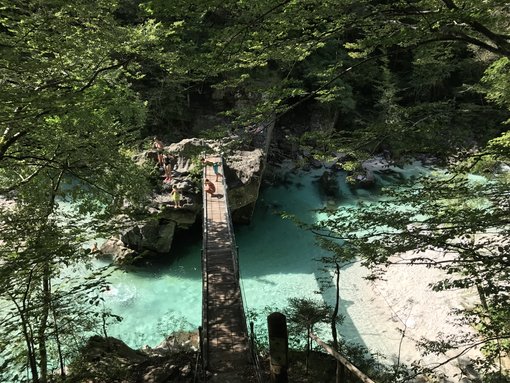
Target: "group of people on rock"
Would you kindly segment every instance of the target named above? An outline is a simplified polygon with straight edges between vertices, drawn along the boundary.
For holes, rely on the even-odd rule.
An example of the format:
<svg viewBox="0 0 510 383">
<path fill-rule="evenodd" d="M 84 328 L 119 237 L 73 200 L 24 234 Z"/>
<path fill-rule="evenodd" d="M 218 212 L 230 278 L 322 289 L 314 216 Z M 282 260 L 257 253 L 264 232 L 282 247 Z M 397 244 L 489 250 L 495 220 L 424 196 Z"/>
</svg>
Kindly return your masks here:
<svg viewBox="0 0 510 383">
<path fill-rule="evenodd" d="M 163 183 L 170 184 L 172 180 L 172 173 L 176 164 L 177 160 L 175 156 L 170 153 L 164 153 L 164 144 L 158 137 L 154 137 L 153 142 L 153 148 L 156 149 L 157 155 L 157 164 L 159 168 L 163 170 Z M 181 202 L 182 198 L 181 194 L 176 185 L 173 185 L 172 190 L 170 194 L 172 200 L 174 204 L 174 208 L 178 208 L 181 207 Z"/>
<path fill-rule="evenodd" d="M 157 164 L 159 168 L 163 170 L 163 176 L 164 178 L 163 183 L 170 184 L 172 180 L 172 173 L 177 162 L 177 157 L 169 153 L 164 153 L 164 144 L 158 137 L 154 137 L 153 142 L 153 147 L 157 153 Z M 203 166 L 212 166 L 214 174 L 216 178 L 216 182 L 218 182 L 220 177 L 224 177 L 219 170 L 220 162 L 211 162 L 202 157 L 201 162 Z M 176 185 L 173 185 L 170 195 L 175 208 L 181 207 L 182 196 Z M 212 196 L 216 196 L 220 198 L 222 197 L 216 194 L 216 187 L 214 183 L 208 179 L 205 179 L 204 184 L 204 191 L 208 193 Z"/>
</svg>

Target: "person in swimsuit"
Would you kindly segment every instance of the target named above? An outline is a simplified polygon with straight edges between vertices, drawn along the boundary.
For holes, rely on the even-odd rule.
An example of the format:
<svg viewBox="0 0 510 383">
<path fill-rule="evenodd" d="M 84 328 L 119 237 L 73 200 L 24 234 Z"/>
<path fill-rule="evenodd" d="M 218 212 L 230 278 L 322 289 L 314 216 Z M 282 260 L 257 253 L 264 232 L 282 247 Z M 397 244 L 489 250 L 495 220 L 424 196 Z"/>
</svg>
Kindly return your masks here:
<svg viewBox="0 0 510 383">
<path fill-rule="evenodd" d="M 178 208 L 180 207 L 181 195 L 178 190 L 176 186 L 174 184 L 171 194 L 172 199 L 174 203 L 174 208 Z"/>
<path fill-rule="evenodd" d="M 171 182 L 172 178 L 173 165 L 172 164 L 172 158 L 170 154 L 165 156 L 164 161 L 165 164 L 163 168 L 164 168 L 164 174 L 165 178 L 163 182 L 166 183 L 167 183 Z"/>
<path fill-rule="evenodd" d="M 205 158 L 202 158 L 201 161 L 203 165 L 208 166 L 212 166 L 214 174 L 215 174 L 216 178 L 216 182 L 220 181 L 219 180 L 218 177 L 223 177 L 223 176 L 219 171 L 219 167 L 220 163 L 218 162 L 213 162 L 205 160 Z"/>
<path fill-rule="evenodd" d="M 214 183 L 207 179 L 206 179 L 204 183 L 204 187 L 206 192 L 210 194 L 212 195 L 210 196 L 214 196 L 216 191 L 216 187 L 215 187 Z"/>
<path fill-rule="evenodd" d="M 164 165 L 163 154 L 164 145 L 162 141 L 157 138 L 159 137 L 155 136 L 153 140 L 153 147 L 156 149 L 157 153 L 157 157 L 158 165 L 162 166 Z"/>
</svg>

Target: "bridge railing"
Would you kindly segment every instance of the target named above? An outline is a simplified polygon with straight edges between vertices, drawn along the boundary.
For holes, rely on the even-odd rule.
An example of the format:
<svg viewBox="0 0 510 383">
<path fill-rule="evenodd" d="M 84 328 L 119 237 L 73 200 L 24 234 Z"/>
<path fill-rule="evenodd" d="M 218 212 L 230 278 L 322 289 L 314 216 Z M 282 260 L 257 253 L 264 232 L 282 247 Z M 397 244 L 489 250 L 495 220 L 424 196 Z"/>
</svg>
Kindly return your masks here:
<svg viewBox="0 0 510 383">
<path fill-rule="evenodd" d="M 226 217 L 225 217 L 228 227 L 228 231 L 232 242 L 231 245 L 232 252 L 231 253 L 237 285 L 241 295 L 241 304 L 243 324 L 243 330 L 247 337 L 253 336 L 253 330 L 249 335 L 248 330 L 247 321 L 245 311 L 245 304 L 246 298 L 241 283 L 239 268 L 239 253 L 235 238 L 234 228 L 233 227 L 231 213 L 227 198 L 228 190 L 224 169 L 224 160 L 221 156 L 221 171 L 224 176 L 222 179 L 226 209 Z M 255 342 L 249 342 L 250 354 L 253 363 L 256 376 L 258 383 L 262 382 L 261 371 L 257 353 L 255 349 Z"/>
<path fill-rule="evenodd" d="M 202 237 L 203 239 L 201 256 L 202 272 L 202 325 L 200 329 L 200 335 L 202 362 L 202 368 L 204 373 L 208 366 L 208 346 L 209 342 L 207 330 L 208 328 L 208 297 L 209 287 L 207 274 L 208 266 L 207 252 L 208 234 L 207 226 L 208 224 L 208 210 L 207 193 L 203 192 L 203 225 L 202 227 L 203 233 Z M 203 167 L 203 181 L 206 177 L 206 173 L 207 167 Z"/>
<path fill-rule="evenodd" d="M 353 364 L 346 358 L 323 341 L 316 335 L 310 332 L 310 338 L 323 348 L 324 348 L 326 352 L 332 356 L 337 360 L 341 367 L 340 374 L 340 381 L 346 382 L 348 377 L 358 382 L 367 383 L 377 383 L 374 381 L 361 371 Z"/>
<path fill-rule="evenodd" d="M 240 286 L 239 262 L 238 259 L 238 250 L 236 242 L 235 237 L 230 209 L 228 202 L 228 189 L 225 177 L 226 176 L 222 176 L 221 181 L 223 186 L 224 194 L 224 200 L 226 208 L 225 211 L 225 219 L 227 223 L 227 227 L 230 239 L 231 239 L 231 255 L 234 268 L 234 273 L 236 277 L 236 281 L 238 289 L 242 292 Z M 241 296 L 241 304 L 243 320 L 243 331 L 248 335 L 247 329 L 245 313 L 244 308 L 244 297 Z M 221 157 L 221 171 L 223 175 L 224 175 L 224 161 L 223 157 Z"/>
</svg>

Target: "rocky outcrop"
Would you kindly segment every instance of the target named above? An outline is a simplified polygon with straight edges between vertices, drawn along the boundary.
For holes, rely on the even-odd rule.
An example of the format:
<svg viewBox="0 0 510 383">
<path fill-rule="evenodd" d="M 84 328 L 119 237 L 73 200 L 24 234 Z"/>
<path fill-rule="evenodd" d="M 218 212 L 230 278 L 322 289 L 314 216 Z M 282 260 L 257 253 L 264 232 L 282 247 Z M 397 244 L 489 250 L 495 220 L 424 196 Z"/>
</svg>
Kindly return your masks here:
<svg viewBox="0 0 510 383">
<path fill-rule="evenodd" d="M 165 146 L 164 152 L 174 155 L 174 164 L 171 182 L 163 182 L 162 170 L 157 167 L 157 151 L 149 150 L 136 156 L 134 160 L 141 165 L 148 162 L 154 165 L 155 191 L 147 207 L 147 218 L 142 222 L 124 224 L 125 229 L 118 238 L 107 241 L 100 250 L 104 254 L 111 254 L 116 264 L 128 264 L 139 261 L 141 257 L 152 256 L 170 252 L 176 229 L 187 229 L 201 217 L 202 205 L 202 166 L 199 159 L 209 153 L 221 153 L 225 160 L 223 171 L 226 177 L 229 204 L 234 222 L 248 222 L 251 218 L 258 196 L 264 165 L 264 153 L 262 149 L 256 148 L 250 150 L 234 148 L 236 143 L 222 140 L 222 142 L 192 138 Z M 177 187 L 181 195 L 181 206 L 176 208 L 170 194 L 173 187 Z"/>
<path fill-rule="evenodd" d="M 261 149 L 256 149 L 252 151 L 239 151 L 228 157 L 225 171 L 228 190 L 228 199 L 234 222 L 241 222 L 245 223 L 250 221 L 259 194 L 259 190 L 264 166 L 263 161 L 263 153 Z"/>
<path fill-rule="evenodd" d="M 69 377 L 73 382 L 88 382 L 92 381 L 136 383 L 138 382 L 151 383 L 180 382 L 192 382 L 194 372 L 193 368 L 195 359 L 196 344 L 190 341 L 177 344 L 173 347 L 169 347 L 175 337 L 171 336 L 161 345 L 154 349 L 147 347 L 141 350 L 133 350 L 123 342 L 115 338 L 109 337 L 92 336 L 82 349 L 80 363 L 75 363 L 70 366 Z M 190 333 L 189 338 L 197 338 Z"/>
<path fill-rule="evenodd" d="M 120 240 L 125 244 L 129 244 L 129 247 L 139 252 L 147 250 L 157 253 L 168 253 L 170 250 L 176 225 L 176 221 L 170 220 L 166 222 L 162 222 L 162 220 L 151 219 L 141 225 L 137 225 L 127 231 L 121 235 Z"/>
</svg>

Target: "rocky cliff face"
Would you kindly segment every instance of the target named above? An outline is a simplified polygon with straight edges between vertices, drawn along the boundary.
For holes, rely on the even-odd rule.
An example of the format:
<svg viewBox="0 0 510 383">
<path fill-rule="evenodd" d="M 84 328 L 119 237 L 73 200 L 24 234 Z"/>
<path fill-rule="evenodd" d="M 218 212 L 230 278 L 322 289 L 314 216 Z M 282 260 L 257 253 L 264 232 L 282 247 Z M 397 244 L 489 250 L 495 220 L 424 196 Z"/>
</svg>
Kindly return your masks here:
<svg viewBox="0 0 510 383">
<path fill-rule="evenodd" d="M 252 151 L 237 151 L 227 158 L 227 163 L 225 169 L 228 191 L 228 199 L 234 222 L 246 223 L 250 221 L 258 197 L 264 166 L 263 158 L 265 153 L 260 149 L 256 149 Z"/>
<path fill-rule="evenodd" d="M 175 230 L 188 228 L 201 218 L 202 206 L 202 166 L 198 160 L 207 153 L 219 153 L 224 152 L 223 156 L 225 161 L 223 170 L 226 178 L 229 202 L 234 222 L 246 222 L 250 220 L 257 199 L 264 166 L 264 153 L 262 149 L 243 150 L 229 149 L 225 152 L 225 142 L 220 145 L 217 141 L 194 139 L 183 140 L 165 147 L 164 152 L 172 154 L 175 159 L 171 182 L 163 182 L 162 171 L 157 166 L 157 153 L 153 150 L 145 151 L 133 159 L 141 164 L 148 163 L 154 166 L 156 189 L 147 207 L 147 217 L 144 221 L 128 224 L 128 228 L 116 238 L 112 238 L 102 246 L 101 253 L 111 255 L 117 264 L 130 264 L 142 261 L 149 256 L 168 253 L 171 248 Z M 181 194 L 181 206 L 175 207 L 170 192 L 175 185 Z"/>
</svg>

